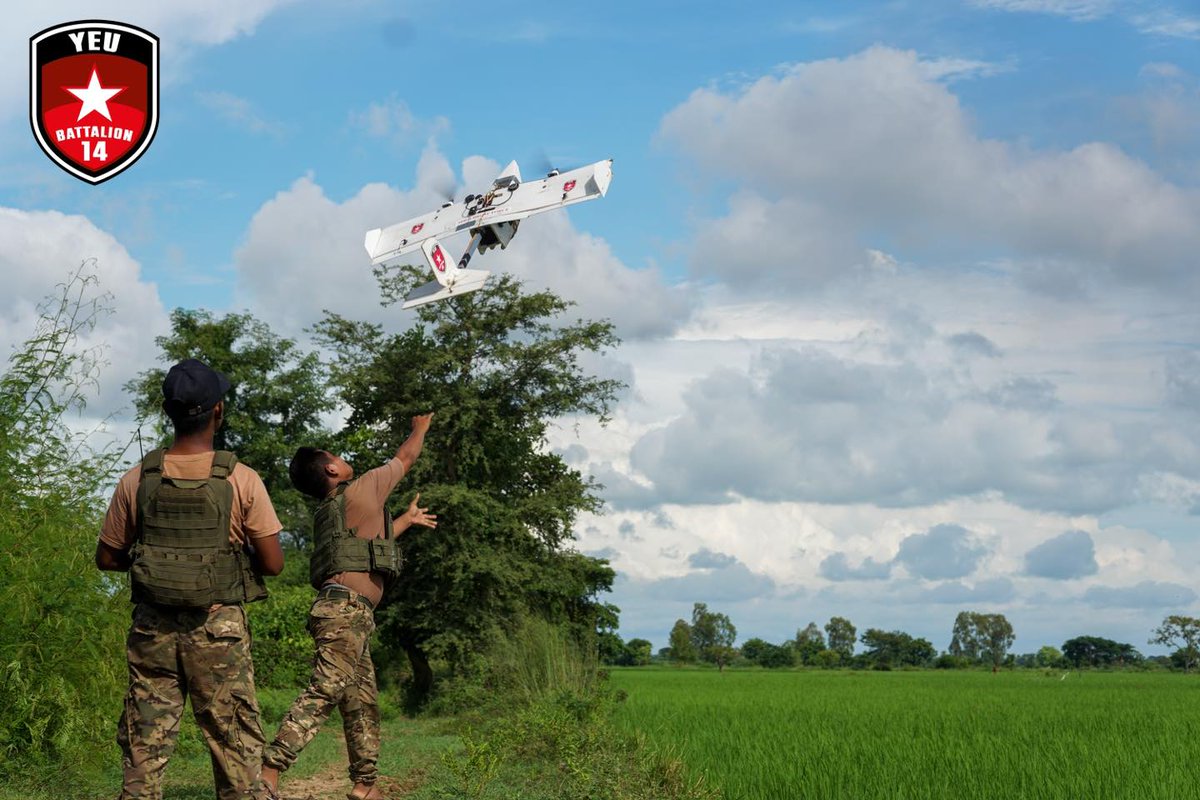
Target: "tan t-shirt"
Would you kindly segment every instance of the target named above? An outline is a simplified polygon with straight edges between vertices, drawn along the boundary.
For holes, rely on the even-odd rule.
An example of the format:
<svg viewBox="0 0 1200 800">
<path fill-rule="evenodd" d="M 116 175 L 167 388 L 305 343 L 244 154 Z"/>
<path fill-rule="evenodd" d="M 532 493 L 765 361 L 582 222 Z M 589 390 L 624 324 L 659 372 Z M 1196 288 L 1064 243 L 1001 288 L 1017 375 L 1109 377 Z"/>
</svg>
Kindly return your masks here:
<svg viewBox="0 0 1200 800">
<path fill-rule="evenodd" d="M 233 489 L 233 503 L 231 511 L 230 539 L 233 544 L 240 545 L 247 539 L 258 539 L 278 534 L 282 528 L 262 480 L 253 469 L 238 462 L 228 479 Z M 125 551 L 132 547 L 136 534 L 136 500 L 141 467 L 135 464 L 120 480 L 112 498 L 101 529 L 100 540 L 114 549 Z M 210 475 L 214 453 L 210 452 L 188 455 L 167 454 L 164 459 L 163 475 L 184 479 L 203 479 Z"/>
<path fill-rule="evenodd" d="M 387 499 L 406 471 L 402 460 L 393 458 L 383 465 L 367 472 L 349 484 L 345 491 L 346 524 L 348 528 L 356 528 L 356 537 L 366 539 L 382 538 L 385 534 L 385 507 Z M 375 573 L 358 572 L 342 572 L 334 575 L 325 582 L 339 584 L 365 596 L 376 606 L 382 598 L 384 587 L 383 577 Z M 386 525 L 390 526 L 392 521 L 389 515 L 386 519 Z"/>
</svg>

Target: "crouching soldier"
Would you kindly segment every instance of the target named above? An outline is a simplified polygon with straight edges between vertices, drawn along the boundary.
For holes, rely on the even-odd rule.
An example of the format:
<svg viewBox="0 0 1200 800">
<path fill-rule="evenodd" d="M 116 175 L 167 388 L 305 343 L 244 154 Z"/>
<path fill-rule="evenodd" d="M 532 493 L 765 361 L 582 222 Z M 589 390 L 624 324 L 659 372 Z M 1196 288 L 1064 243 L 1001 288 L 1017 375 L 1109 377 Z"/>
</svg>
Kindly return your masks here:
<svg viewBox="0 0 1200 800">
<path fill-rule="evenodd" d="M 127 646 L 129 686 L 116 736 L 123 753 L 123 800 L 134 798 L 161 799 L 164 769 L 173 751 L 186 698 L 191 699 L 193 715 L 210 751 L 217 796 L 220 800 L 253 797 L 260 792 L 261 751 L 264 744 L 254 686 L 249 634 L 243 604 L 266 597 L 263 575 L 278 575 L 284 564 L 278 536 L 281 526 L 261 478 L 228 451 L 213 451 L 214 434 L 222 423 L 228 379 L 196 359 L 188 359 L 170 368 L 163 384 L 163 409 L 174 426 L 174 441 L 167 449 L 153 451 L 121 478 L 111 501 L 96 550 L 96 564 L 101 570 L 130 571 L 134 606 Z"/>
<path fill-rule="evenodd" d="M 385 581 L 398 575 L 400 564 L 396 536 L 413 524 L 436 528 L 436 517 L 417 505 L 418 494 L 405 513 L 392 520 L 385 505 L 388 497 L 419 456 L 432 413 L 412 418 L 412 432 L 390 461 L 354 480 L 354 471 L 341 457 L 310 447 L 299 447 L 290 466 L 290 478 L 298 490 L 322 501 L 314 516 L 314 550 L 310 565 L 310 580 L 318 591 L 306 625 L 315 642 L 314 668 L 308 687 L 295 701 L 270 745 L 265 748 L 262 778 L 267 798 L 277 798 L 278 774 L 289 768 L 325 722 L 335 706 L 341 711 L 349 760 L 349 776 L 354 785 L 349 800 L 372 800 L 383 796 L 375 785 L 380 742 L 377 686 L 368 642 L 375 628 L 374 610 L 383 596 Z"/>
</svg>

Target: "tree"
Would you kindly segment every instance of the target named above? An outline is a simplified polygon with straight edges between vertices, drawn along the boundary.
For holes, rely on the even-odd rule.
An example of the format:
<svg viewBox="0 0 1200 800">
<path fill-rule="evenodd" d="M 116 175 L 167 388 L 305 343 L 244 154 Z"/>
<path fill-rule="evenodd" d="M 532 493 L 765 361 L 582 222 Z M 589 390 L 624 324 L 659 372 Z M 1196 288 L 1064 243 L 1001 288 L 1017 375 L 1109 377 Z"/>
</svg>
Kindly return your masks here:
<svg viewBox="0 0 1200 800">
<path fill-rule="evenodd" d="M 669 647 L 671 660 L 683 663 L 689 663 L 695 661 L 697 656 L 692 637 L 691 627 L 684 619 L 677 619 L 669 635 Z"/>
<path fill-rule="evenodd" d="M 1149 643 L 1177 648 L 1178 657 L 1172 657 L 1183 664 L 1184 671 L 1188 672 L 1200 662 L 1200 619 L 1177 615 L 1172 615 L 1165 618 L 1162 624 L 1154 630 Z"/>
<path fill-rule="evenodd" d="M 878 629 L 868 629 L 862 636 L 862 642 L 868 649 L 865 655 L 868 661 L 878 666 L 885 667 L 896 665 L 921 666 L 932 660 L 936 654 L 936 650 L 929 641 L 923 638 L 914 638 L 909 634 L 899 631 L 888 632 Z"/>
<path fill-rule="evenodd" d="M 754 663 L 758 663 L 763 654 L 770 645 L 769 643 L 762 639 L 756 637 L 747 640 L 743 643 L 740 649 L 742 655 L 745 659 Z"/>
<path fill-rule="evenodd" d="M 649 664 L 651 660 L 652 648 L 652 643 L 647 640 L 639 638 L 634 638 L 625 643 L 625 659 L 622 665 L 631 666 L 644 666 Z"/>
<path fill-rule="evenodd" d="M 857 633 L 855 626 L 847 619 L 835 616 L 824 626 L 827 635 L 828 649 L 838 653 L 843 661 L 848 661 L 853 655 Z"/>
<path fill-rule="evenodd" d="M 950 655 L 990 664 L 994 673 L 1005 661 L 1005 657 L 1015 638 L 1011 624 L 1002 614 L 986 614 L 962 610 L 957 616 L 954 624 L 949 651 Z"/>
<path fill-rule="evenodd" d="M 217 318 L 210 311 L 177 309 L 171 315 L 171 334 L 155 338 L 164 362 L 171 364 L 187 358 L 197 358 L 226 375 L 232 385 L 225 397 L 225 424 L 216 432 L 215 447 L 234 451 L 243 462 L 255 469 L 262 478 L 286 532 L 295 546 L 307 546 L 311 535 L 311 512 L 305 497 L 291 486 L 287 468 L 297 446 L 304 444 L 322 445 L 331 435 L 322 428 L 321 416 L 332 409 L 335 401 L 327 390 L 325 370 L 315 353 L 302 354 L 294 341 L 275 335 L 266 324 L 247 314 L 230 314 Z M 146 447 L 169 443 L 172 431 L 161 407 L 164 369 L 156 368 L 145 371 L 124 387 L 133 395 L 139 418 L 152 423 L 153 437 Z"/>
<path fill-rule="evenodd" d="M 737 652 L 732 648 L 736 638 L 736 628 L 725 614 L 708 611 L 705 603 L 694 603 L 691 626 L 692 641 L 696 651 L 704 660 L 717 664 L 719 670 L 732 661 Z"/>
<path fill-rule="evenodd" d="M 1064 661 L 1062 652 L 1056 648 L 1047 645 L 1040 648 L 1035 657 L 1035 663 L 1038 667 L 1049 668 L 1053 668 L 1060 667 Z"/>
<path fill-rule="evenodd" d="M 1079 636 L 1066 641 L 1062 647 L 1062 654 L 1066 661 L 1076 668 L 1087 666 L 1096 667 L 1121 666 L 1142 661 L 1142 656 L 1131 644 L 1121 643 L 1101 637 L 1087 636 Z"/>
<path fill-rule="evenodd" d="M 570 467 L 547 446 L 547 431 L 554 421 L 579 414 L 606 422 L 620 382 L 586 375 L 578 363 L 582 353 L 602 353 L 617 342 L 610 323 L 563 319 L 571 304 L 548 292 L 525 293 L 516 279 L 506 274 L 479 291 L 419 308 L 417 324 L 398 334 L 386 335 L 380 327 L 329 314 L 315 328 L 316 339 L 333 353 L 330 378 L 349 414 L 341 439 L 342 449 L 355 467 L 375 467 L 389 457 L 408 432 L 411 416 L 422 411 L 436 411 L 424 452 L 404 481 L 440 516 L 437 532 L 409 531 L 403 538 L 404 576 L 388 593 L 378 618 L 382 641 L 403 650 L 413 668 L 412 699 L 422 701 L 432 688 L 431 658 L 444 658 L 454 671 L 467 667 L 476 653 L 505 632 L 521 614 L 533 614 L 569 628 L 580 637 L 592 636 L 606 609 L 597 596 L 610 588 L 614 575 L 607 562 L 574 552 L 569 546 L 577 513 L 601 509 L 597 484 Z M 422 269 L 408 267 L 378 274 L 385 303 L 391 303 L 427 277 Z"/>
<path fill-rule="evenodd" d="M 811 665 L 816 663 L 818 654 L 826 648 L 825 639 L 816 623 L 811 621 L 806 627 L 797 631 L 794 647 L 797 657 L 802 664 Z"/>
</svg>

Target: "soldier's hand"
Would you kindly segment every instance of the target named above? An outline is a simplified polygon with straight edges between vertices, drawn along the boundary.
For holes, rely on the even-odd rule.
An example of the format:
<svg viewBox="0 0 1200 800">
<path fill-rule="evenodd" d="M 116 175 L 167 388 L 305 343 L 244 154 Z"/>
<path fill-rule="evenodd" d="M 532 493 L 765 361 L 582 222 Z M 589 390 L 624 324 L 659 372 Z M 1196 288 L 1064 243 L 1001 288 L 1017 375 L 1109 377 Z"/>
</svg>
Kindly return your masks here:
<svg viewBox="0 0 1200 800">
<path fill-rule="evenodd" d="M 424 433 L 429 429 L 433 413 L 431 412 L 426 414 L 414 416 L 411 421 L 413 433 Z"/>
<path fill-rule="evenodd" d="M 437 527 L 437 515 L 428 514 L 428 508 L 422 508 L 418 507 L 419 494 L 418 492 L 405 513 L 410 525 L 419 525 L 433 529 Z"/>
</svg>

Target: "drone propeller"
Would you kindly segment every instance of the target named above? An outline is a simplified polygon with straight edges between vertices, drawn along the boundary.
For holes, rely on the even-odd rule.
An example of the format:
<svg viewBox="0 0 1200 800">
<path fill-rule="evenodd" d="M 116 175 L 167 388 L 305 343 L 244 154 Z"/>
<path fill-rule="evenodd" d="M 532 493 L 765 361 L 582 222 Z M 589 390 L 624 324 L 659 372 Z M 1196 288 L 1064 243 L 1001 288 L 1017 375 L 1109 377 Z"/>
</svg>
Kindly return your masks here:
<svg viewBox="0 0 1200 800">
<path fill-rule="evenodd" d="M 453 175 L 448 173 L 434 181 L 430 188 L 435 194 L 444 199 L 446 205 L 453 203 L 456 184 Z"/>
</svg>

